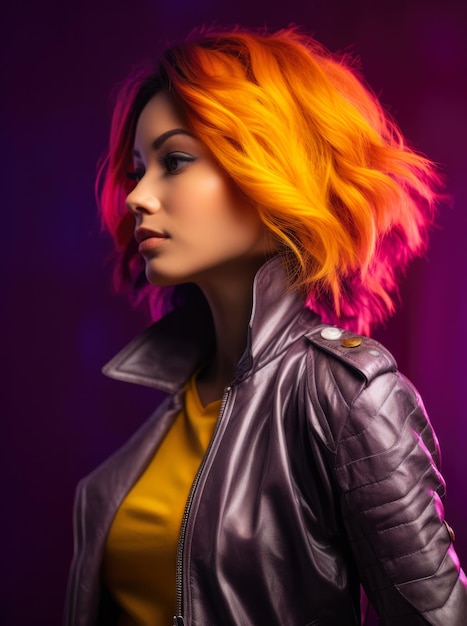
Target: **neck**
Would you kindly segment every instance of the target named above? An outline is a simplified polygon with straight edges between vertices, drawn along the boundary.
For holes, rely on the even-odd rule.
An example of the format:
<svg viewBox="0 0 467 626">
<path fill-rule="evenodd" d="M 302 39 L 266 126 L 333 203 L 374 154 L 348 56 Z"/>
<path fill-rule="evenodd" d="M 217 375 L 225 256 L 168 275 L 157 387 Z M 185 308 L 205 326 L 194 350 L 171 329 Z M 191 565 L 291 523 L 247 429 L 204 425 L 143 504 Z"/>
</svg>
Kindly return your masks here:
<svg viewBox="0 0 467 626">
<path fill-rule="evenodd" d="M 211 360 L 197 378 L 199 395 L 204 404 L 222 396 L 225 387 L 231 382 L 237 365 L 247 345 L 248 327 L 251 314 L 253 297 L 253 283 L 255 275 L 262 263 L 250 261 L 240 268 L 237 266 L 222 273 L 221 277 L 200 285 L 210 307 L 213 319 L 216 339 L 216 348 Z"/>
</svg>

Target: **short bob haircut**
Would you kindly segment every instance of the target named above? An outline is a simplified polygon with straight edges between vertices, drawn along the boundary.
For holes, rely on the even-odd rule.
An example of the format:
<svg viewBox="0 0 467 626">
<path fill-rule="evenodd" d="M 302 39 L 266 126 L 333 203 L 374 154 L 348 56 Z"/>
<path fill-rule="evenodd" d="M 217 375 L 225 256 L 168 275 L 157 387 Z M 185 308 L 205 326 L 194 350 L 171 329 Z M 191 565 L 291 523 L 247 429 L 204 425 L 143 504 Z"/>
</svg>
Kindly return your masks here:
<svg viewBox="0 0 467 626">
<path fill-rule="evenodd" d="M 427 232 L 438 197 L 439 180 L 430 161 L 410 149 L 399 131 L 370 90 L 365 87 L 346 57 L 338 58 L 316 42 L 292 28 L 270 34 L 239 30 L 227 32 L 203 31 L 163 51 L 156 70 L 140 71 L 125 80 L 118 93 L 112 122 L 109 151 L 99 171 L 98 188 L 103 222 L 114 238 L 119 259 L 116 268 L 117 284 L 131 286 L 136 294 L 150 290 L 153 301 L 159 303 L 159 311 L 168 309 L 178 288 L 149 287 L 144 279 L 144 266 L 133 237 L 134 218 L 125 208 L 125 199 L 133 184 L 127 174 L 133 170 L 132 150 L 137 119 L 147 102 L 160 91 L 167 92 L 182 112 L 191 131 L 208 147 L 215 159 L 252 202 L 266 227 L 275 233 L 288 275 L 290 287 L 305 294 L 306 305 L 320 313 L 325 321 L 365 333 L 393 312 L 398 278 L 410 260 L 424 250 Z"/>
</svg>

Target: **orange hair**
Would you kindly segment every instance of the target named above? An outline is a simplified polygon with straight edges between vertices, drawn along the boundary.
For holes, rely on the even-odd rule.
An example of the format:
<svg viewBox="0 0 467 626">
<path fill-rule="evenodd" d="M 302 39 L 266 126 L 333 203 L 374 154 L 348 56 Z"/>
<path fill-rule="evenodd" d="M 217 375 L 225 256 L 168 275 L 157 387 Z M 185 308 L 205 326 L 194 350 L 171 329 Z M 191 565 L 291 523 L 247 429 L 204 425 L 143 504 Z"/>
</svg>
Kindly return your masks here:
<svg viewBox="0 0 467 626">
<path fill-rule="evenodd" d="M 162 54 L 157 73 L 128 82 L 117 100 L 110 149 L 101 197 L 102 215 L 122 254 L 124 276 L 133 281 L 138 263 L 132 237 L 133 219 L 124 208 L 124 197 L 129 190 L 126 174 L 131 167 L 131 150 L 137 118 L 147 101 L 160 90 L 166 90 L 179 105 L 195 135 L 206 144 L 218 162 L 255 205 L 264 224 L 278 237 L 292 287 L 305 294 L 307 305 L 321 313 L 324 319 L 364 333 L 393 311 L 398 275 L 411 258 L 423 251 L 436 200 L 438 180 L 430 161 L 408 148 L 398 128 L 386 114 L 375 96 L 365 87 L 344 58 L 333 57 L 324 47 L 291 28 L 267 35 L 243 31 L 203 34 L 171 47 Z"/>
</svg>

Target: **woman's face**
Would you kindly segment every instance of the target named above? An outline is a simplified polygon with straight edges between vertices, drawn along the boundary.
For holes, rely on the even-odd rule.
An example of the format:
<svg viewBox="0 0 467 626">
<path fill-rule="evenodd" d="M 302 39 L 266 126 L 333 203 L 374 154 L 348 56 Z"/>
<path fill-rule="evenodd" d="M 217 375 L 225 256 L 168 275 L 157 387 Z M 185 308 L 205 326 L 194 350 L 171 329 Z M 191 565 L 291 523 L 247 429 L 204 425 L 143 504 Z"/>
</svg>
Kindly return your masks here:
<svg viewBox="0 0 467 626">
<path fill-rule="evenodd" d="M 146 276 L 151 283 L 162 286 L 194 281 L 202 286 L 231 272 L 253 263 L 259 267 L 274 248 L 272 235 L 263 225 L 254 207 L 219 167 L 204 144 L 192 135 L 167 94 L 162 92 L 150 100 L 143 110 L 137 123 L 133 155 L 136 185 L 127 198 L 127 206 L 136 218 L 135 236 L 139 244 L 139 250 L 146 262 Z"/>
</svg>

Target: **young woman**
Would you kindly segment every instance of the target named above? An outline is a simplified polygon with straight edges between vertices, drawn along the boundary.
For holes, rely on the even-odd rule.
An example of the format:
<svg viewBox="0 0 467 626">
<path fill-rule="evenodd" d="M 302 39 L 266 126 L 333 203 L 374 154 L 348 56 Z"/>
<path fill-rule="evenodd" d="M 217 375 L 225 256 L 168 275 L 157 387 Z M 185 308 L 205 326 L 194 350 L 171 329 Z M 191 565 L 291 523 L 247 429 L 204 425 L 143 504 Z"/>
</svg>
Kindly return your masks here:
<svg viewBox="0 0 467 626">
<path fill-rule="evenodd" d="M 118 275 L 138 293 L 149 293 L 158 321 L 105 366 L 108 376 L 164 390 L 169 395 L 156 412 L 123 448 L 79 484 L 77 495 L 75 548 L 66 607 L 66 626 L 116 625 L 177 626 L 348 626 L 361 623 L 360 585 L 385 625 L 459 625 L 467 623 L 467 584 L 452 545 L 453 533 L 444 520 L 438 446 L 417 391 L 397 370 L 392 355 L 365 334 L 392 311 L 397 275 L 424 248 L 438 181 L 429 161 L 409 149 L 395 126 L 349 66 L 292 29 L 271 34 L 241 32 L 207 33 L 166 50 L 156 71 L 129 80 L 118 96 L 100 196 L 104 222 L 114 237 L 120 260 Z"/>
</svg>

